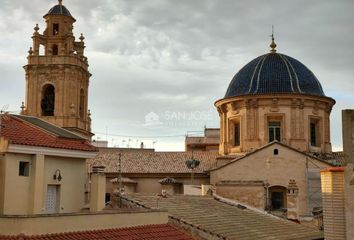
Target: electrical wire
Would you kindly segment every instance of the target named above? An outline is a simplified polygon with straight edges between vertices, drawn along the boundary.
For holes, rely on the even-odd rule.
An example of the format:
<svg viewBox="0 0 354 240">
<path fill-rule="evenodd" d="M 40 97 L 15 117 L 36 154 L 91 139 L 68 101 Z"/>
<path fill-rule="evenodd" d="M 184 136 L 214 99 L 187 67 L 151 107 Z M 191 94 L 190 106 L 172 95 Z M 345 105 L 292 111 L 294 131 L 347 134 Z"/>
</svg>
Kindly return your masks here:
<svg viewBox="0 0 354 240">
<path fill-rule="evenodd" d="M 125 135 L 109 133 L 97 132 L 93 132 L 96 134 L 102 135 L 115 137 L 132 138 L 141 138 L 145 139 L 158 138 L 167 138 L 180 137 L 184 137 L 188 136 L 188 134 L 184 134 L 170 135 L 166 135 L 148 136 L 143 136 Z M 197 132 L 201 133 L 204 131 L 191 131 L 193 132 Z"/>
</svg>

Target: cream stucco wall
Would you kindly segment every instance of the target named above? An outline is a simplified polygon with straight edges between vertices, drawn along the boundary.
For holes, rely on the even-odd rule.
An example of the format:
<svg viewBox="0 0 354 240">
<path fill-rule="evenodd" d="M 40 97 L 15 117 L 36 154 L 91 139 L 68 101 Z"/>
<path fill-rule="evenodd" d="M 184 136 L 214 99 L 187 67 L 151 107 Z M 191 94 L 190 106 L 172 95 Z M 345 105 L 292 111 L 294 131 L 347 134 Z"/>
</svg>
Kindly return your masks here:
<svg viewBox="0 0 354 240">
<path fill-rule="evenodd" d="M 45 160 L 45 169 L 44 186 L 44 204 L 47 198 L 46 193 L 46 189 L 49 184 L 60 185 L 60 202 L 59 211 L 60 213 L 77 212 L 81 210 L 84 204 L 84 195 L 86 179 L 86 172 L 85 174 L 86 166 L 85 159 L 66 158 L 60 157 L 48 156 Z M 53 175 L 57 168 L 59 169 L 63 178 L 60 182 L 53 180 Z"/>
<path fill-rule="evenodd" d="M 19 176 L 19 165 L 20 161 L 24 161 L 29 162 L 31 167 L 33 155 L 21 154 L 5 154 L 4 159 L 3 158 L 5 168 L 4 169 L 5 175 L 4 173 L 3 196 L 3 202 L 2 211 L 0 214 L 30 214 L 30 192 L 32 168 L 30 168 L 29 176 Z"/>
<path fill-rule="evenodd" d="M 5 175 L 6 173 L 5 168 L 6 168 L 4 155 L 2 153 L 0 156 L 0 215 L 3 211 L 4 203 L 4 193 Z"/>
<path fill-rule="evenodd" d="M 71 158 L 30 154 L 6 153 L 0 160 L 0 188 L 1 192 L 0 197 L 0 214 L 7 215 L 37 214 L 46 212 L 47 189 L 48 185 L 56 185 L 60 187 L 59 197 L 60 197 L 58 209 L 60 213 L 77 212 L 81 210 L 84 204 L 84 193 L 86 180 L 85 163 L 85 159 L 81 158 Z M 19 161 L 24 161 L 29 162 L 29 176 L 19 176 Z M 58 168 L 62 177 L 62 181 L 53 180 L 53 175 Z"/>
<path fill-rule="evenodd" d="M 222 181 L 264 181 L 269 183 L 270 187 L 277 186 L 287 187 L 290 179 L 294 179 L 299 187 L 299 214 L 303 216 L 308 215 L 310 209 L 308 209 L 308 181 L 307 172 L 310 171 L 318 172 L 330 165 L 309 157 L 282 145 L 275 143 L 260 150 L 241 159 L 231 163 L 211 172 L 210 178 L 211 184 L 216 184 Z M 279 153 L 277 156 L 273 154 L 273 149 L 278 149 Z M 251 193 L 249 197 L 253 197 Z M 216 191 L 218 193 L 217 188 Z"/>
</svg>

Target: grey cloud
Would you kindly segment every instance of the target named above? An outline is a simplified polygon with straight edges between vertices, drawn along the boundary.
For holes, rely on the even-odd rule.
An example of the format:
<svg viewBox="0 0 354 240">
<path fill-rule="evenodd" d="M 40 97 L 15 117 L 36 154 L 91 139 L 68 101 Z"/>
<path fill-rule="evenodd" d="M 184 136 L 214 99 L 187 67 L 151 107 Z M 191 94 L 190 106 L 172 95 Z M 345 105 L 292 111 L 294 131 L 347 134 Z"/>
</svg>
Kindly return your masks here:
<svg viewBox="0 0 354 240">
<path fill-rule="evenodd" d="M 86 50 L 93 76 L 91 80 L 89 103 L 93 113 L 93 129 L 102 133 L 107 125 L 110 132 L 134 135 L 157 135 L 183 133 L 191 129 L 200 130 L 206 122 L 211 127 L 218 126 L 217 113 L 213 105 L 215 100 L 222 98 L 233 75 L 244 65 L 257 56 L 266 53 L 269 48 L 271 25 L 275 24 L 275 33 L 279 51 L 296 58 L 309 67 L 319 79 L 328 95 L 338 99 L 332 115 L 333 146 L 341 146 L 340 111 L 341 107 L 350 107 L 353 99 L 349 96 L 354 89 L 352 64 L 354 53 L 352 46 L 354 35 L 352 28 L 354 3 L 348 0 L 344 1 L 283 1 L 183 0 L 103 0 L 99 1 L 63 0 L 65 4 L 77 20 L 74 30 L 77 37 L 81 32 L 85 34 Z M 32 1 L 4 0 L 0 12 L 0 57 L 11 56 L 11 61 L 2 60 L 0 68 L 2 88 L 16 92 L 17 96 L 1 89 L 0 106 L 6 101 L 17 107 L 24 97 L 24 73 L 22 67 L 26 60 L 26 52 L 31 44 L 31 37 L 35 23 L 39 23 L 42 31 L 44 27 L 43 16 L 57 1 L 36 0 Z M 143 126 L 145 115 L 151 111 L 161 114 L 167 111 L 184 112 L 209 111 L 213 112 L 213 121 L 200 121 L 197 125 L 165 126 L 159 129 L 150 129 Z M 160 140 L 161 144 L 182 141 L 183 137 L 172 140 Z"/>
</svg>

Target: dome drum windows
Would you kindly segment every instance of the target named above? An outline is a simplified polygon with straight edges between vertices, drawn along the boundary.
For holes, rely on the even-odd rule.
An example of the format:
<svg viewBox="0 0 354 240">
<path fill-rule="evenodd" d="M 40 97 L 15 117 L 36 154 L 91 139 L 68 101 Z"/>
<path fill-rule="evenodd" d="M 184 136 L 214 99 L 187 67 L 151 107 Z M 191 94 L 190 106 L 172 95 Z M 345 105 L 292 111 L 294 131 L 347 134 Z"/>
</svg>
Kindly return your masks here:
<svg viewBox="0 0 354 240">
<path fill-rule="evenodd" d="M 234 136 L 233 140 L 233 144 L 235 147 L 239 147 L 241 144 L 241 130 L 240 121 L 238 120 L 236 121 L 235 121 L 233 125 L 234 131 L 233 137 Z"/>
<path fill-rule="evenodd" d="M 283 117 L 281 116 L 268 116 L 266 119 L 266 124 L 267 130 L 266 132 L 268 136 L 268 141 L 269 143 L 275 141 L 281 142 L 282 141 L 283 125 Z"/>
<path fill-rule="evenodd" d="M 281 125 L 280 121 L 270 121 L 272 122 L 268 122 L 268 142 L 279 141 L 280 143 L 281 139 Z"/>
<path fill-rule="evenodd" d="M 53 26 L 53 36 L 59 35 L 59 24 L 58 23 L 54 23 Z"/>
<path fill-rule="evenodd" d="M 316 118 L 310 118 L 309 123 L 309 142 L 311 147 L 319 147 L 321 146 L 320 135 L 320 119 Z"/>
</svg>

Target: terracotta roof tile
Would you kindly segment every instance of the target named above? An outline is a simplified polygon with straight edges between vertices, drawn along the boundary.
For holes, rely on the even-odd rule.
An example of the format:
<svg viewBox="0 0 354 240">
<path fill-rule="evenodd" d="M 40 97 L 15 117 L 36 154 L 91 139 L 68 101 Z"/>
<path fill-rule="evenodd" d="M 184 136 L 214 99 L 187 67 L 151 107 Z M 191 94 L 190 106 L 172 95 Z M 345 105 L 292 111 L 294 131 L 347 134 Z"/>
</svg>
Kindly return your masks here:
<svg viewBox="0 0 354 240">
<path fill-rule="evenodd" d="M 134 227 L 111 229 L 86 231 L 74 232 L 51 234 L 31 236 L 27 236 L 22 234 L 15 236 L 6 236 L 0 235 L 0 240 L 55 240 L 60 240 L 64 239 L 69 240 L 88 240 L 92 239 L 97 240 L 194 240 L 191 236 L 172 226 L 167 224 L 160 224 L 158 225 L 150 225 Z"/>
<path fill-rule="evenodd" d="M 2 124 L 0 135 L 3 136 L 9 140 L 11 144 L 25 145 L 30 146 L 44 147 L 65 149 L 87 151 L 96 151 L 96 148 L 90 144 L 87 140 L 83 139 L 76 139 L 66 138 L 60 137 L 24 120 L 11 115 L 7 115 L 2 117 L 1 126 Z"/>
<path fill-rule="evenodd" d="M 233 205 L 207 196 L 174 195 L 163 198 L 156 196 L 156 194 L 141 194 L 135 193 L 124 196 L 131 201 L 149 208 L 156 208 L 156 202 L 158 197 L 158 207 L 169 211 L 169 217 L 180 222 L 194 227 L 208 233 L 213 236 L 221 236 L 227 239 L 236 239 L 251 240 L 256 239 L 299 240 L 322 239 L 323 233 L 315 228 L 292 222 L 288 220 L 279 218 L 269 214 L 259 212 L 246 208 L 241 208 L 237 205 Z"/>
<path fill-rule="evenodd" d="M 135 151 L 128 151 L 122 152 L 121 159 L 122 172 L 125 173 L 189 173 L 192 171 L 186 167 L 185 161 L 191 158 L 191 152 L 165 152 L 143 151 L 137 150 Z M 112 148 L 100 148 L 99 152 L 95 158 L 88 160 L 88 164 L 90 168 L 93 166 L 106 166 L 105 172 L 118 172 L 118 155 L 121 150 Z M 217 152 L 194 152 L 194 158 L 200 161 L 200 165 L 195 169 L 195 173 L 202 173 L 212 168 L 216 167 L 216 157 L 219 156 Z"/>
</svg>

